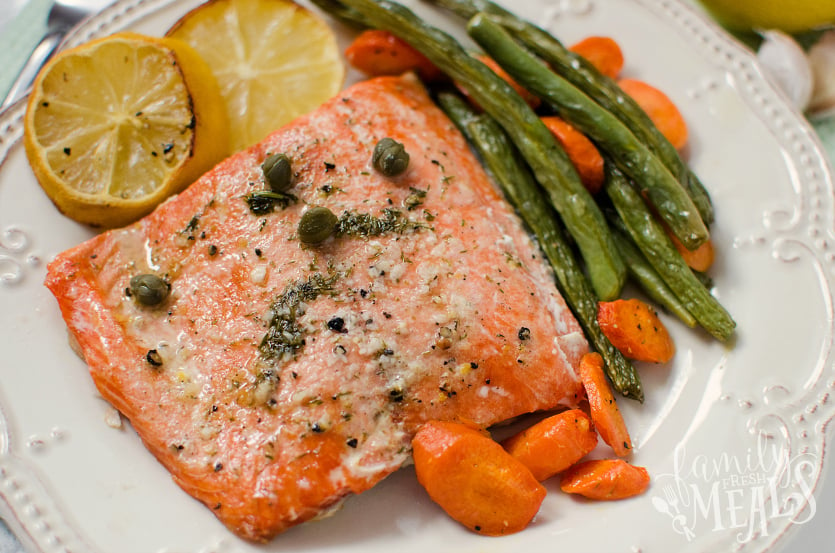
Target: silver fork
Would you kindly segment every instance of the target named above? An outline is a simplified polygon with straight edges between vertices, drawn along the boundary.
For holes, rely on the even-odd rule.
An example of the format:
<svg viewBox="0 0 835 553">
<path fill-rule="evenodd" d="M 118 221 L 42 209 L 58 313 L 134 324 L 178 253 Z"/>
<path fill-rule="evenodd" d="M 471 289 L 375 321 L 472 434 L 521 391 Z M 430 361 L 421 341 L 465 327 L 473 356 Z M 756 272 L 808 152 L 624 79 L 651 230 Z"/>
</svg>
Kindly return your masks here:
<svg viewBox="0 0 835 553">
<path fill-rule="evenodd" d="M 84 19 L 110 4 L 115 0 L 55 0 L 48 15 L 47 22 L 47 33 L 36 47 L 21 70 L 0 107 L 0 112 L 27 94 L 38 72 L 55 51 L 66 34 L 76 25 Z"/>
</svg>

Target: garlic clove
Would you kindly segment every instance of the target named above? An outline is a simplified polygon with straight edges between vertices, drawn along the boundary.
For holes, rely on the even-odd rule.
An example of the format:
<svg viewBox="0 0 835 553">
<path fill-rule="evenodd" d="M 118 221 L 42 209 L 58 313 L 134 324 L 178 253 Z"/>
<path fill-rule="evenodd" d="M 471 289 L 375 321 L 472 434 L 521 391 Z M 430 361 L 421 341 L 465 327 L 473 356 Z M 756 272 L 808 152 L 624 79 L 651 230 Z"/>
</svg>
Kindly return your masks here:
<svg viewBox="0 0 835 553">
<path fill-rule="evenodd" d="M 808 56 L 812 68 L 814 79 L 814 84 L 812 96 L 808 109 L 810 115 L 820 115 L 835 114 L 835 30 L 829 30 L 821 36 L 817 43 L 810 48 Z"/>
<path fill-rule="evenodd" d="M 757 58 L 766 74 L 786 95 L 792 104 L 801 112 L 806 109 L 812 97 L 813 81 L 813 75 L 811 66 L 805 52 L 795 40 L 781 31 L 771 30 L 761 33 L 764 40 L 757 54 Z"/>
</svg>

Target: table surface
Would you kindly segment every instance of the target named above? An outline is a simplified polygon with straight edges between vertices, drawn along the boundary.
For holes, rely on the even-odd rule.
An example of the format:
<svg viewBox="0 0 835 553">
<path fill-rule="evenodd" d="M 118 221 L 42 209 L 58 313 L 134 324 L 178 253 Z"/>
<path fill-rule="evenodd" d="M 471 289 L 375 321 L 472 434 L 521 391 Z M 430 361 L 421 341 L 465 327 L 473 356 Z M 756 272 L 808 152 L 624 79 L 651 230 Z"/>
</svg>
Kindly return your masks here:
<svg viewBox="0 0 835 553">
<path fill-rule="evenodd" d="M 35 46 L 45 27 L 45 18 L 53 0 L 0 0 L 0 93 L 5 94 L 27 56 Z M 825 461 L 821 482 L 815 492 L 816 512 L 813 518 L 804 525 L 793 528 L 791 533 L 775 553 L 822 553 L 831 551 L 835 538 L 835 468 L 830 454 Z M 835 115 L 812 122 L 827 151 L 831 160 L 835 165 Z M 26 553 L 21 546 L 0 519 L 0 553 Z M 835 430 L 828 428 L 828 438 L 832 438 Z"/>
</svg>

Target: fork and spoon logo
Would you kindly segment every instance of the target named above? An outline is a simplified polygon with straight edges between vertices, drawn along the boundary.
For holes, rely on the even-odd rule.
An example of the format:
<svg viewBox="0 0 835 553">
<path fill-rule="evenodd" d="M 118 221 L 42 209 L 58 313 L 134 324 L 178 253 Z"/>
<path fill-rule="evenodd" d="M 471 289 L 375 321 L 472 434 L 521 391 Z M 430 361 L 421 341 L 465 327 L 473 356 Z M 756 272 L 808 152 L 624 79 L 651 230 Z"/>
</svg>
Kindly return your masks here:
<svg viewBox="0 0 835 553">
<path fill-rule="evenodd" d="M 745 543 L 759 536 L 768 536 L 768 520 L 787 519 L 792 524 L 802 524 L 811 520 L 816 510 L 815 499 L 812 492 L 819 463 L 808 453 L 791 456 L 789 447 L 781 447 L 763 437 L 759 438 L 756 446 L 743 457 L 725 454 L 712 458 L 702 455 L 688 458 L 684 446 L 677 447 L 674 453 L 674 469 L 672 473 L 657 475 L 654 485 L 662 491 L 650 498 L 655 510 L 671 519 L 673 530 L 690 542 L 696 538 L 697 530 L 706 530 L 714 532 L 735 531 L 737 543 Z"/>
<path fill-rule="evenodd" d="M 672 518 L 673 529 L 678 533 L 684 535 L 687 541 L 691 541 L 695 538 L 695 534 L 692 529 L 688 526 L 687 519 L 679 507 L 679 498 L 673 486 L 669 484 L 663 487 L 663 491 L 664 497 L 654 496 L 651 499 L 653 507 L 659 512 Z"/>
</svg>

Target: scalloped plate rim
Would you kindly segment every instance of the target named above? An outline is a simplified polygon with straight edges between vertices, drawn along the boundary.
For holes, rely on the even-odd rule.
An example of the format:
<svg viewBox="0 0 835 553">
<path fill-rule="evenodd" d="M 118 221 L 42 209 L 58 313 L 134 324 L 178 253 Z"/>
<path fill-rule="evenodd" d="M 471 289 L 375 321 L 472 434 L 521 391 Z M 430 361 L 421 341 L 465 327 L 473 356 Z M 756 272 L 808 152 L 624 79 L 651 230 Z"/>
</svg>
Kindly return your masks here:
<svg viewBox="0 0 835 553">
<path fill-rule="evenodd" d="M 743 83 L 736 88 L 754 113 L 770 130 L 781 146 L 787 146 L 778 134 L 787 128 L 798 133 L 797 141 L 807 141 L 811 148 L 804 155 L 812 158 L 806 165 L 815 165 L 821 172 L 816 180 L 831 195 L 833 178 L 832 171 L 817 137 L 807 122 L 789 108 L 783 97 L 763 76 L 753 56 L 695 9 L 680 0 L 623 0 L 642 5 L 661 9 L 668 20 L 680 19 L 679 23 L 693 34 L 706 37 L 704 48 L 712 45 L 727 72 Z M 118 0 L 115 4 L 100 14 L 83 23 L 62 42 L 62 47 L 68 47 L 88 39 L 132 24 L 140 18 L 173 4 L 177 0 Z M 819 380 L 807 389 L 806 393 L 783 406 L 780 414 L 793 414 L 807 412 L 811 409 L 816 421 L 823 429 L 819 436 L 820 458 L 815 481 L 817 487 L 826 448 L 827 429 L 835 413 L 834 407 L 819 399 L 826 369 L 831 367 L 833 328 L 828 328 L 828 337 L 830 342 L 821 358 L 822 370 Z M 0 513 L 28 548 L 43 553 L 62 550 L 60 540 L 51 547 L 32 535 L 36 530 L 25 519 L 15 501 L 4 489 L 0 488 Z M 0 171 L 4 170 L 9 155 L 22 135 L 22 117 L 25 107 L 25 98 L 0 114 Z M 0 403 L 0 484 L 10 476 L 28 478 L 32 471 L 31 467 L 16 467 L 22 460 L 11 447 L 5 409 Z M 770 540 L 762 543 L 758 552 L 772 551 L 793 525 L 786 523 Z M 792 170 L 799 170 L 801 164 L 799 154 L 788 153 Z M 770 116 L 764 113 L 765 107 L 753 105 L 762 97 L 766 98 L 765 106 L 774 111 Z M 800 216 L 801 207 L 789 216 L 789 229 Z M 750 86 L 764 87 L 759 96 L 751 93 Z M 824 284 L 831 288 L 831 277 L 824 276 Z M 826 230 L 831 238 L 833 225 L 831 221 Z M 784 227 L 775 227 L 778 236 L 783 233 Z M 533 0 L 544 5 L 548 0 Z M 804 178 L 800 178 L 799 187 L 805 184 Z M 815 245 L 802 243 L 811 250 Z M 80 542 L 89 547 L 82 536 Z"/>
</svg>

